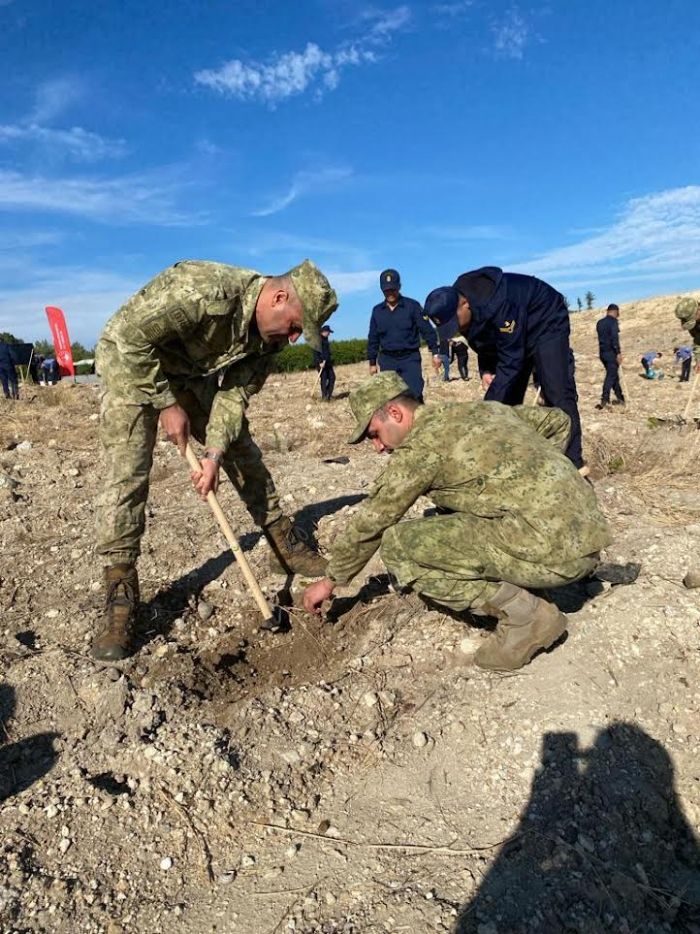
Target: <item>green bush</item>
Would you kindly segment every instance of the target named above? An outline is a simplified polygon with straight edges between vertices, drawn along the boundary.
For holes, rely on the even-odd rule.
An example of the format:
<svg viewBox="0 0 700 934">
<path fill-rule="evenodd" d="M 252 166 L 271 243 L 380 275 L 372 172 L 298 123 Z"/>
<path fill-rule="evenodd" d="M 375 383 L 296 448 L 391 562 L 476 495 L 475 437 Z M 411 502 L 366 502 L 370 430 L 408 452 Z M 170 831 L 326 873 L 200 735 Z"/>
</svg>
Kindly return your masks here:
<svg viewBox="0 0 700 934">
<path fill-rule="evenodd" d="M 298 372 L 313 368 L 313 353 L 311 347 L 307 345 L 289 345 L 276 356 L 276 369 L 280 372 Z M 334 366 L 365 361 L 367 357 L 367 341 L 363 339 L 351 339 L 340 341 L 332 341 L 331 346 Z"/>
</svg>

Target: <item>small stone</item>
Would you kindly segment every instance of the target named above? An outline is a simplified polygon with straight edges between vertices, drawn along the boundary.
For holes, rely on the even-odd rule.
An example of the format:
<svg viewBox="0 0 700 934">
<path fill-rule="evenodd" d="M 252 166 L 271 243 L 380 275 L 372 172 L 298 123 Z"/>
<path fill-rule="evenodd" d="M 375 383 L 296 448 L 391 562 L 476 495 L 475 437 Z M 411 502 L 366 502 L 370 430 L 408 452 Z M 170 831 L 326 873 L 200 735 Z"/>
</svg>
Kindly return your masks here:
<svg viewBox="0 0 700 934">
<path fill-rule="evenodd" d="M 329 907 L 335 904 L 337 900 L 336 896 L 330 892 L 326 892 L 324 898 L 325 902 Z"/>
<path fill-rule="evenodd" d="M 375 692 L 369 691 L 364 694 L 362 699 L 364 705 L 371 708 L 377 704 L 379 700 L 379 695 Z"/>
<path fill-rule="evenodd" d="M 32 449 L 33 445 L 31 441 L 25 440 L 16 445 L 15 450 L 19 452 L 26 452 Z"/>
<path fill-rule="evenodd" d="M 476 651 L 477 645 L 475 641 L 472 637 L 465 637 L 460 641 L 459 646 L 459 651 L 465 655 L 472 655 Z"/>
<path fill-rule="evenodd" d="M 235 880 L 237 874 L 236 870 L 231 869 L 223 871 L 219 874 L 218 879 L 219 883 L 223 885 L 227 885 L 231 883 Z"/>
<path fill-rule="evenodd" d="M 118 681 L 121 676 L 121 672 L 116 668 L 109 668 L 106 673 L 107 677 L 110 681 L 114 682 Z"/>
<path fill-rule="evenodd" d="M 419 731 L 414 734 L 412 739 L 413 745 L 417 748 L 424 748 L 428 743 L 428 736 L 425 732 Z"/>
<path fill-rule="evenodd" d="M 210 619 L 214 612 L 214 607 L 206 601 L 200 601 L 197 606 L 197 612 L 200 618 L 204 621 Z"/>
<path fill-rule="evenodd" d="M 700 569 L 695 569 L 689 571 L 683 579 L 684 586 L 688 589 L 692 589 L 700 587 Z"/>
<path fill-rule="evenodd" d="M 65 854 L 70 847 L 72 842 L 69 838 L 63 837 L 60 842 L 58 847 L 61 854 Z"/>
<path fill-rule="evenodd" d="M 160 860 L 160 870 L 167 871 L 171 869 L 173 864 L 173 861 L 171 857 L 165 857 Z"/>
<path fill-rule="evenodd" d="M 55 609 L 50 609 L 44 614 L 46 618 L 50 619 L 54 619 L 58 617 L 59 615 L 59 610 Z"/>
<path fill-rule="evenodd" d="M 256 862 L 254 855 L 246 854 L 241 857 L 241 867 L 248 868 L 254 866 Z"/>
<path fill-rule="evenodd" d="M 58 809 L 56 805 L 50 803 L 45 810 L 47 818 L 51 819 L 55 818 L 58 814 Z"/>
<path fill-rule="evenodd" d="M 179 617 L 173 621 L 173 628 L 178 631 L 182 631 L 186 628 L 186 624 L 183 618 Z"/>
</svg>

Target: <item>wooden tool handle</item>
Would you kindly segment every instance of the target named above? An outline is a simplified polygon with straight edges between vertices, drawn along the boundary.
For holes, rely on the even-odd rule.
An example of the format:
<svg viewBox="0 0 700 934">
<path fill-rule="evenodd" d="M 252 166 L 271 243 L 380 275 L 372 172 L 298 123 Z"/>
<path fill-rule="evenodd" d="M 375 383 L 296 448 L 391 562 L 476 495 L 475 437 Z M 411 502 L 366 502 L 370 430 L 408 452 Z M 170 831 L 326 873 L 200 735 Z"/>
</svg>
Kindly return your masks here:
<svg viewBox="0 0 700 934">
<path fill-rule="evenodd" d="M 237 563 L 250 590 L 265 620 L 272 619 L 273 614 L 243 552 L 230 524 L 223 511 L 214 492 L 210 491 L 206 498 L 211 510 L 216 518 L 221 530 L 236 558 Z M 189 442 L 186 448 L 186 458 L 192 470 L 201 472 L 202 467 Z"/>
</svg>

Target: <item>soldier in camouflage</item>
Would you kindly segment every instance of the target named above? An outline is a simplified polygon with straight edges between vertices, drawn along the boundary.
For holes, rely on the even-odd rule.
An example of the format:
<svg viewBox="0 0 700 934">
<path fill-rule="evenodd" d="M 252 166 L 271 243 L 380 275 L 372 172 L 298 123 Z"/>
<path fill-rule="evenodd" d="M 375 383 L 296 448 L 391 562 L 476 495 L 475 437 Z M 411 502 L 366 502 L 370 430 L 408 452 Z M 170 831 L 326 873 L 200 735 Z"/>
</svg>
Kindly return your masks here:
<svg viewBox="0 0 700 934">
<path fill-rule="evenodd" d="M 202 497 L 218 488 L 218 469 L 222 466 L 285 570 L 320 577 L 325 571 L 325 561 L 305 543 L 281 511 L 274 483 L 249 432 L 246 414 L 249 397 L 262 388 L 277 352 L 303 335 L 314 349 L 320 346 L 319 328 L 337 308 L 337 298 L 326 277 L 307 259 L 281 277 L 264 276 L 253 270 L 212 262 L 184 261 L 164 270 L 123 305 L 107 323 L 96 349 L 97 370 L 102 380 L 100 435 L 106 459 L 105 483 L 97 504 L 98 550 L 105 566 L 106 607 L 102 623 L 91 649 L 95 658 L 120 659 L 130 654 L 133 623 L 139 598 L 136 562 L 145 525 L 145 507 L 158 425 L 183 454 L 190 434 L 206 446 L 201 472 L 192 473 L 193 484 Z"/>
<path fill-rule="evenodd" d="M 378 453 L 392 453 L 391 460 L 341 536 L 334 543 L 326 577 L 305 589 L 304 608 L 316 613 L 338 584 L 347 584 L 377 550 L 399 586 L 455 610 L 497 617 L 497 629 L 476 652 L 475 662 L 486 669 L 513 670 L 527 664 L 535 652 L 554 643 L 565 631 L 566 619 L 553 604 L 529 592 L 529 588 L 558 587 L 587 576 L 597 567 L 600 550 L 610 543 L 610 534 L 591 487 L 563 454 L 570 436 L 570 418 L 560 409 L 516 406 L 480 402 L 421 407 L 397 373 L 384 372 L 355 391 L 349 401 L 358 426 L 348 442 L 369 438 Z M 427 518 L 399 521 L 421 495 L 448 513 Z"/>
<path fill-rule="evenodd" d="M 700 374 L 700 303 L 697 299 L 690 297 L 685 297 L 679 301 L 675 309 L 675 314 L 684 328 L 689 331 L 693 339 L 693 358 L 695 366 L 695 372 Z"/>
</svg>

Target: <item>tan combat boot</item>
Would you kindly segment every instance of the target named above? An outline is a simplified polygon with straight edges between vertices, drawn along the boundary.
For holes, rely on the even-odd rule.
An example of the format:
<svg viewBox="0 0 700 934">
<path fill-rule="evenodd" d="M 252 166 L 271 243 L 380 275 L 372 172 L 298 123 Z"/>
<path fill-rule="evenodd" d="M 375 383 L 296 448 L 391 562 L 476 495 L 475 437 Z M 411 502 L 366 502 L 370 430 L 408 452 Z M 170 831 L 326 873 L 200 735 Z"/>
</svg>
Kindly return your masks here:
<svg viewBox="0 0 700 934">
<path fill-rule="evenodd" d="M 498 618 L 499 622 L 495 631 L 476 652 L 473 662 L 480 667 L 493 670 L 516 670 L 526 665 L 537 651 L 550 647 L 566 630 L 567 620 L 554 604 L 548 602 L 524 589 L 509 583 L 502 583 L 496 594 L 491 600 L 472 611 L 477 615 L 490 615 Z"/>
<path fill-rule="evenodd" d="M 139 585 L 137 572 L 135 566 L 122 564 L 104 568 L 104 577 L 106 596 L 105 612 L 102 618 L 102 626 L 92 643 L 91 652 L 94 657 L 101 660 L 112 661 L 124 659 L 131 654 L 132 648 L 131 642 L 134 621 L 139 601 Z"/>
<path fill-rule="evenodd" d="M 263 532 L 282 570 L 288 573 L 295 573 L 312 577 L 321 577 L 325 575 L 327 566 L 327 561 L 305 541 L 306 535 L 299 529 L 294 527 L 289 517 L 284 516 L 263 528 Z"/>
</svg>

